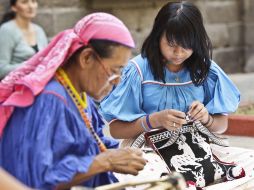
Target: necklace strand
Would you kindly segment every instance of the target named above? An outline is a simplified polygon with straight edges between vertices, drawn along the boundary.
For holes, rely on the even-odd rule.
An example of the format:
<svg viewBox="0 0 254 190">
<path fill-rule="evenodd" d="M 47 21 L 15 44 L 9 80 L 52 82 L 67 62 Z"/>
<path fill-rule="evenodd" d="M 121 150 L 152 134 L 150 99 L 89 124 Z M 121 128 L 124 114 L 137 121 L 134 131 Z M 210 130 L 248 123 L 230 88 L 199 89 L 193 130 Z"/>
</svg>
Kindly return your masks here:
<svg viewBox="0 0 254 190">
<path fill-rule="evenodd" d="M 103 152 L 107 149 L 98 135 L 95 131 L 91 124 L 91 123 L 88 118 L 88 117 L 84 111 L 84 110 L 87 106 L 87 105 L 86 101 L 83 101 L 80 96 L 75 89 L 72 84 L 67 75 L 64 71 L 63 69 L 59 68 L 56 73 L 55 75 L 58 82 L 60 82 L 65 88 L 75 104 L 78 109 L 81 116 L 83 120 L 90 132 L 93 136 L 97 143 L 101 152 Z M 84 97 L 86 97 L 86 96 L 84 93 Z"/>
</svg>

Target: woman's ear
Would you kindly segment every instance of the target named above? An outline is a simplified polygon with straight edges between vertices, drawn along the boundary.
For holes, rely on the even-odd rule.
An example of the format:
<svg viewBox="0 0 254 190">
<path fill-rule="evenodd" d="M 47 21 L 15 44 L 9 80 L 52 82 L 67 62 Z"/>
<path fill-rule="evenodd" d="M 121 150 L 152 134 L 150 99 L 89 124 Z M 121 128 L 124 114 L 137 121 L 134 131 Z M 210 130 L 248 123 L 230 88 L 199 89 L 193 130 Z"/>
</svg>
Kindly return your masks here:
<svg viewBox="0 0 254 190">
<path fill-rule="evenodd" d="M 16 14 L 17 10 L 15 6 L 11 6 L 11 11 L 15 12 Z"/>
<path fill-rule="evenodd" d="M 78 61 L 79 59 L 79 64 L 82 69 L 85 68 L 93 66 L 95 60 L 94 56 L 93 51 L 91 48 L 86 48 L 82 50 L 79 56 Z"/>
</svg>

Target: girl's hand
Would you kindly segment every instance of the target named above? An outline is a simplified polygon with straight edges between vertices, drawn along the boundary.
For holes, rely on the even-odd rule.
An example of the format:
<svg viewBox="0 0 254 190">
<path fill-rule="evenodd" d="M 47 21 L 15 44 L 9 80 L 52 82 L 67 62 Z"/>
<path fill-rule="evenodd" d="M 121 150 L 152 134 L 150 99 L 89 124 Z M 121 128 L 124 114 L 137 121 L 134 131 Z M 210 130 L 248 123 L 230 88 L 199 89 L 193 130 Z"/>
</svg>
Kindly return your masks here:
<svg viewBox="0 0 254 190">
<path fill-rule="evenodd" d="M 209 114 L 206 108 L 202 103 L 198 101 L 194 101 L 190 106 L 188 113 L 189 114 L 191 119 L 195 121 L 196 120 L 198 120 L 203 124 L 207 123 L 209 120 Z"/>
<path fill-rule="evenodd" d="M 169 130 L 175 130 L 178 128 L 182 127 L 182 125 L 187 124 L 185 117 L 186 115 L 185 113 L 177 110 L 171 109 L 167 109 L 162 111 L 154 113 L 151 115 L 150 116 L 150 120 L 152 120 L 155 126 L 153 126 L 154 128 L 163 127 Z"/>
</svg>

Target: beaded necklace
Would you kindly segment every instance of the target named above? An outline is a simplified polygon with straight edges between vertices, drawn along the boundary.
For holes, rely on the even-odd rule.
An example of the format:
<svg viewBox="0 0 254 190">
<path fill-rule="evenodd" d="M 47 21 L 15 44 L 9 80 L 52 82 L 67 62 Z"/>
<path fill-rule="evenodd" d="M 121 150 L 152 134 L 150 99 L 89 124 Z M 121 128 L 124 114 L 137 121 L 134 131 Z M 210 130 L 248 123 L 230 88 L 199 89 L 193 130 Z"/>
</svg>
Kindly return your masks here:
<svg viewBox="0 0 254 190">
<path fill-rule="evenodd" d="M 86 98 L 83 101 L 81 97 L 73 86 L 67 75 L 64 71 L 63 69 L 59 68 L 56 73 L 55 76 L 55 77 L 60 84 L 62 84 L 67 91 L 70 96 L 78 109 L 81 116 L 83 120 L 90 132 L 93 136 L 97 143 L 101 152 L 103 152 L 107 149 L 105 145 L 103 143 L 100 138 L 95 131 L 88 118 L 88 117 L 84 111 L 85 108 L 87 108 L 87 105 Z M 85 98 L 86 96 L 85 92 L 83 95 Z"/>
</svg>

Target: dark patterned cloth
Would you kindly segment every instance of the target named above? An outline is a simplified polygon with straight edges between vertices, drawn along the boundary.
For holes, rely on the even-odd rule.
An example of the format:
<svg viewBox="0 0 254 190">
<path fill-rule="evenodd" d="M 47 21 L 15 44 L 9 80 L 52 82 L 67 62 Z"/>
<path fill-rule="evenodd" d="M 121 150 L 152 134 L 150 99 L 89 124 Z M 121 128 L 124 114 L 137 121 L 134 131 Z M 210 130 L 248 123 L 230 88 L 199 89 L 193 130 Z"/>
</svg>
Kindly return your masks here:
<svg viewBox="0 0 254 190">
<path fill-rule="evenodd" d="M 210 145 L 210 141 L 211 141 L 217 144 L 224 145 L 223 140 L 215 136 L 211 133 L 201 124 L 196 122 L 183 126 L 179 131 L 169 131 L 165 129 L 161 129 L 153 131 L 147 132 L 145 136 L 147 142 L 161 157 L 166 163 L 170 171 L 176 171 L 182 173 L 186 180 L 189 185 L 194 185 L 201 188 L 213 183 L 217 183 L 223 181 L 227 181 L 240 178 L 245 176 L 245 172 L 242 167 L 240 167 L 233 163 L 227 163 L 219 160 L 212 152 Z"/>
</svg>

